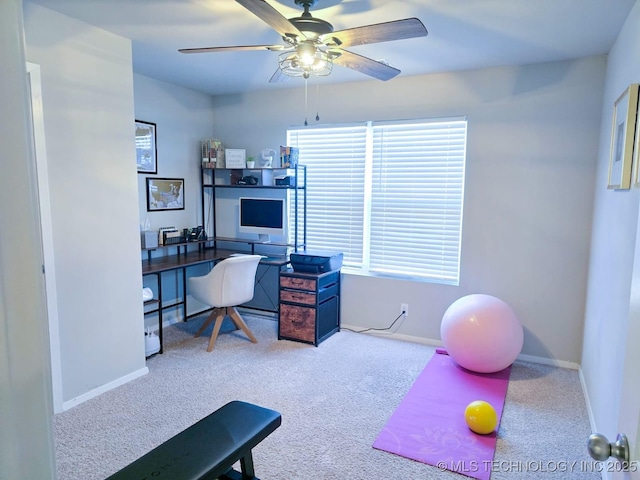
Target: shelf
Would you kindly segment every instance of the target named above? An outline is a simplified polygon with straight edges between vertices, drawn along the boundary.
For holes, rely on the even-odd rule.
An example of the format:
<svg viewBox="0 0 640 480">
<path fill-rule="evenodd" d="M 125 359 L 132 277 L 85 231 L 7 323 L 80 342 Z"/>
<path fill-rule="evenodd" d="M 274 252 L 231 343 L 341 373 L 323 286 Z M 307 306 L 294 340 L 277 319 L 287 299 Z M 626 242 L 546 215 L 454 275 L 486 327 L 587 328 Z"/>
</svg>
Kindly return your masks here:
<svg viewBox="0 0 640 480">
<path fill-rule="evenodd" d="M 301 186 L 297 187 L 289 185 L 237 185 L 239 184 L 234 185 L 228 184 L 203 184 L 202 186 L 206 188 L 246 188 L 269 189 L 297 189 L 301 190 L 305 189 L 305 186 Z"/>
<path fill-rule="evenodd" d="M 300 164 L 294 167 L 287 167 L 221 168 L 210 168 L 202 167 L 201 172 L 201 193 L 202 223 L 206 232 L 212 235 L 207 239 L 213 242 L 213 248 L 217 247 L 216 242 L 227 242 L 244 243 L 250 246 L 253 253 L 255 245 L 266 245 L 270 246 L 292 248 L 297 251 L 305 246 L 307 230 L 306 203 L 307 199 L 306 178 L 307 167 Z M 236 194 L 230 193 L 228 189 L 254 189 L 255 192 L 268 190 L 273 191 L 281 190 L 285 192 L 278 195 L 288 197 L 294 210 L 293 214 L 295 221 L 293 236 L 293 243 L 283 243 L 284 241 L 276 243 L 234 238 L 224 238 L 216 235 L 216 193 L 217 189 L 227 189 L 226 199 L 235 195 L 244 196 L 238 192 Z M 242 180 L 243 176 L 252 175 L 258 179 L 256 185 L 237 184 Z M 280 178 L 284 173 L 288 179 L 287 183 L 291 183 L 294 185 L 276 185 L 276 175 Z M 205 204 L 205 193 L 210 196 L 208 202 Z M 227 235 L 235 233 L 229 230 L 224 230 Z M 302 234 L 302 242 L 299 242 L 299 230 Z M 257 193 L 256 196 L 264 196 Z"/>
<path fill-rule="evenodd" d="M 203 170 L 218 170 L 222 171 L 243 170 L 293 170 L 296 168 L 294 167 L 256 167 L 248 168 L 250 167 L 236 168 L 211 168 L 203 167 Z"/>
<path fill-rule="evenodd" d="M 262 245 L 284 247 L 288 247 L 295 248 L 297 245 L 289 243 L 284 243 L 272 242 L 256 240 L 248 239 L 244 239 L 225 237 L 216 237 L 212 239 L 216 242 L 222 242 L 243 243 L 251 245 Z M 298 248 L 302 247 L 305 245 L 297 244 Z"/>
<path fill-rule="evenodd" d="M 158 246 L 151 248 L 142 248 L 141 251 L 154 251 L 158 249 L 166 248 L 177 247 L 192 245 L 197 245 L 206 243 L 213 240 L 210 238 L 206 238 L 208 239 L 204 239 L 193 241 L 175 243 L 165 244 L 158 244 Z"/>
</svg>

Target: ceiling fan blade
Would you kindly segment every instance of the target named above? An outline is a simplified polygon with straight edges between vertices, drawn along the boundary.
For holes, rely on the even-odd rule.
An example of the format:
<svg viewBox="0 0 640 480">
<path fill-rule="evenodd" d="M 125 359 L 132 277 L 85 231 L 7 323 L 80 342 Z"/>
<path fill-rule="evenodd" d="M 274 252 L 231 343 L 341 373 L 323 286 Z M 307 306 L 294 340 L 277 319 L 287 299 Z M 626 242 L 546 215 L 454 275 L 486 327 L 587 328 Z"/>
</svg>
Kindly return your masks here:
<svg viewBox="0 0 640 480">
<path fill-rule="evenodd" d="M 270 77 L 269 83 L 280 83 L 284 82 L 289 81 L 291 77 L 283 73 L 279 67 L 274 73 L 271 78 Z"/>
<path fill-rule="evenodd" d="M 355 70 L 381 80 L 386 81 L 398 75 L 401 71 L 384 63 L 344 50 L 337 50 L 336 52 L 341 54 L 337 57 L 333 57 L 333 63 Z"/>
<path fill-rule="evenodd" d="M 415 17 L 406 19 L 386 22 L 348 29 L 343 30 L 326 34 L 321 37 L 322 42 L 329 46 L 336 46 L 340 48 L 397 40 L 426 36 L 428 34 L 427 30 L 421 21 Z"/>
<path fill-rule="evenodd" d="M 269 50 L 267 51 L 280 51 L 288 48 L 283 45 L 248 45 L 246 46 L 229 46 L 213 47 L 191 48 L 186 48 L 177 50 L 181 53 L 198 53 L 219 52 L 242 51 Z"/>
<path fill-rule="evenodd" d="M 264 0 L 235 0 L 240 4 L 258 17 L 270 26 L 282 36 L 285 37 L 297 37 L 303 40 L 306 39 L 305 35 L 286 18 Z"/>
</svg>

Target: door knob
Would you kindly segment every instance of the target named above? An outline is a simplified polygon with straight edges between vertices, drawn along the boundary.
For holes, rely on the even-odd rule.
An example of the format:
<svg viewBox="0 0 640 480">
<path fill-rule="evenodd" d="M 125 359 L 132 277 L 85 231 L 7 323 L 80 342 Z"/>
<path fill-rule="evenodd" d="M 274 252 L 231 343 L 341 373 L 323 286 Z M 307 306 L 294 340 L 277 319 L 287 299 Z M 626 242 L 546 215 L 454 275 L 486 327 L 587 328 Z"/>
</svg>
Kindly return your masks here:
<svg viewBox="0 0 640 480">
<path fill-rule="evenodd" d="M 609 443 L 608 439 L 602 434 L 595 433 L 590 436 L 587 443 L 587 446 L 590 456 L 597 461 L 602 461 L 606 460 L 610 457 L 613 457 L 622 462 L 624 470 L 628 468 L 630 456 L 629 449 L 629 444 L 626 435 L 622 434 L 618 434 L 615 443 Z"/>
</svg>

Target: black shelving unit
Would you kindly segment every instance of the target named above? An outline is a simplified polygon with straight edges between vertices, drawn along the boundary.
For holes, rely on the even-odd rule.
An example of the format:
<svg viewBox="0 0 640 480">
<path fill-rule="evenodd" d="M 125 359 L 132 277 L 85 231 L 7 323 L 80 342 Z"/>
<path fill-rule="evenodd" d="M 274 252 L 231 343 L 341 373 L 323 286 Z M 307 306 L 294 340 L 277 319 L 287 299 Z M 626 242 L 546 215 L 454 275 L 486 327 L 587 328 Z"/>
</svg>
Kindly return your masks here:
<svg viewBox="0 0 640 480">
<path fill-rule="evenodd" d="M 216 247 L 216 242 L 229 242 L 244 243 L 250 245 L 252 254 L 256 246 L 264 243 L 258 240 L 241 239 L 222 237 L 218 237 L 216 231 L 216 189 L 259 189 L 290 190 L 294 192 L 293 198 L 294 206 L 294 243 L 269 243 L 270 246 L 279 246 L 291 248 L 295 251 L 305 247 L 307 234 L 307 218 L 306 211 L 307 205 L 306 186 L 307 182 L 305 165 L 297 165 L 296 167 L 286 168 L 253 168 L 249 169 L 201 168 L 201 194 L 202 222 L 212 247 Z M 292 173 L 293 185 L 276 185 L 272 183 L 276 173 Z M 246 175 L 260 176 L 258 185 L 244 185 L 237 182 Z M 211 201 L 207 204 L 205 200 L 208 191 Z M 303 236 L 300 241 L 300 232 Z"/>
</svg>

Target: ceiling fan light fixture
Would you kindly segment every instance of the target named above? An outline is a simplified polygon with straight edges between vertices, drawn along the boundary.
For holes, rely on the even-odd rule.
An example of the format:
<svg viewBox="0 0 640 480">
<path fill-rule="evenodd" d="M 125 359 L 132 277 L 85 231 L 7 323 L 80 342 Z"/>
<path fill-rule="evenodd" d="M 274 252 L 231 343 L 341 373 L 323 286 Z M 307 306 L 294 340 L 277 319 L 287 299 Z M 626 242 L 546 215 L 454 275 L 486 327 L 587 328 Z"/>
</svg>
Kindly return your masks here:
<svg viewBox="0 0 640 480">
<path fill-rule="evenodd" d="M 317 49 L 311 57 L 304 59 L 300 57 L 300 51 L 292 52 L 285 52 L 279 55 L 279 68 L 285 74 L 292 77 L 301 77 L 308 78 L 311 76 L 326 76 L 331 73 L 333 65 L 332 57 L 327 52 Z"/>
<path fill-rule="evenodd" d="M 316 48 L 312 43 L 307 42 L 303 42 L 296 49 L 299 60 L 302 65 L 308 66 L 312 66 L 315 62 Z"/>
</svg>

